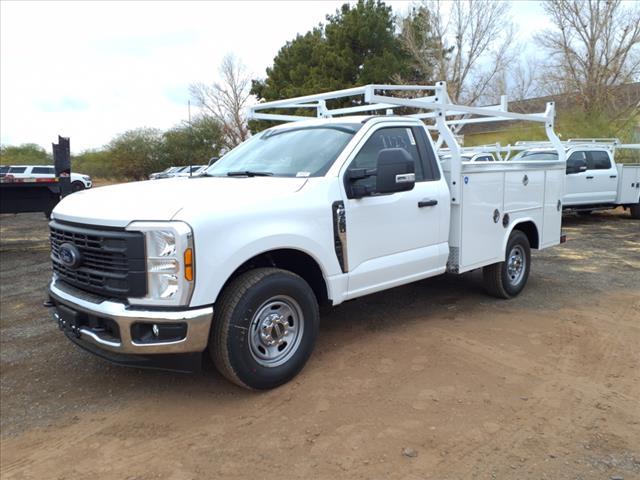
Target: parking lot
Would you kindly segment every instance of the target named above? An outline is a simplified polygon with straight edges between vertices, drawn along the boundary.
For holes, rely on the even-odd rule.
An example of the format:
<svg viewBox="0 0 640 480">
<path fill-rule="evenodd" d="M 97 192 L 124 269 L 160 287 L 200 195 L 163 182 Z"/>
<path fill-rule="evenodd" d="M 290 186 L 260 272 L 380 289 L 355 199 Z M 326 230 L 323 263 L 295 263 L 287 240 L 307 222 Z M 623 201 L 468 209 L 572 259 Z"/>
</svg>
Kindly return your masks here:
<svg viewBox="0 0 640 480">
<path fill-rule="evenodd" d="M 132 479 L 294 478 L 577 479 L 640 478 L 640 223 L 621 210 L 584 217 L 564 216 L 568 244 L 533 254 L 533 271 L 524 294 L 508 302 L 485 296 L 479 273 L 430 279 L 343 304 L 324 317 L 316 350 L 305 370 L 291 383 L 273 391 L 255 394 L 232 386 L 213 371 L 187 375 L 115 367 L 76 348 L 58 330 L 42 305 L 49 276 L 47 224 L 42 214 L 1 215 L 0 275 L 1 467 L 2 479 L 72 479 L 97 478 Z"/>
</svg>

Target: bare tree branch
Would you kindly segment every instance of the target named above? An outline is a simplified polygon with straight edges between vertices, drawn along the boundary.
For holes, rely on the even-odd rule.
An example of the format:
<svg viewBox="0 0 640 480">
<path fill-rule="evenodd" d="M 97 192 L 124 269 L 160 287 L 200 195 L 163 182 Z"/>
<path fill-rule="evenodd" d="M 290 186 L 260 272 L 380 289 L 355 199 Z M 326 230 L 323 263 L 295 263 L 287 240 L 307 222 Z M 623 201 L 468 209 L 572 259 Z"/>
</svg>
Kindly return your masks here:
<svg viewBox="0 0 640 480">
<path fill-rule="evenodd" d="M 506 67 L 513 57 L 512 47 L 514 35 L 512 24 L 509 18 L 509 5 L 502 1 L 472 0 L 456 0 L 446 3 L 441 0 L 422 0 L 421 7 L 425 22 L 424 31 L 435 38 L 435 47 L 419 48 L 425 44 L 403 30 L 401 37 L 407 51 L 411 54 L 418 69 L 424 69 L 424 78 L 433 78 L 447 81 L 449 95 L 454 102 L 471 104 L 480 101 L 492 100 L 501 93 L 500 86 L 504 87 L 503 79 Z"/>
<path fill-rule="evenodd" d="M 546 89 L 549 93 L 566 92 L 576 92 L 584 109 L 588 111 L 604 107 L 609 104 L 611 89 L 617 85 L 639 80 L 640 72 L 640 6 L 625 7 L 620 0 L 546 0 L 543 7 L 549 16 L 553 28 L 546 30 L 535 37 L 538 44 L 546 50 L 548 54 L 545 71 Z"/>
<path fill-rule="evenodd" d="M 233 54 L 229 54 L 224 57 L 219 69 L 221 80 L 210 85 L 199 83 L 190 86 L 190 92 L 193 98 L 202 109 L 205 114 L 217 120 L 222 127 L 224 147 L 231 149 L 248 138 L 250 134 L 247 124 L 245 112 L 250 96 L 251 81 L 240 61 Z"/>
</svg>

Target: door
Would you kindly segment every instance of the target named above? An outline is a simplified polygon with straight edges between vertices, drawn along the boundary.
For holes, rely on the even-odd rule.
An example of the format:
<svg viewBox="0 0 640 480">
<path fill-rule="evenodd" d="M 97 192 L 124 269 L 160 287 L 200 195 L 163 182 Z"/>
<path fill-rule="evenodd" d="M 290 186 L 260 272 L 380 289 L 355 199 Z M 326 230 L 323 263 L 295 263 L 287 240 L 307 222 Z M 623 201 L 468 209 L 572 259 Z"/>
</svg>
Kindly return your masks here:
<svg viewBox="0 0 640 480">
<path fill-rule="evenodd" d="M 448 254 L 449 193 L 445 181 L 441 177 L 433 149 L 421 127 L 413 126 L 380 127 L 372 133 L 350 161 L 343 175 L 347 246 L 346 253 L 349 276 L 348 299 L 405 283 L 444 271 Z M 349 171 L 355 169 L 375 169 L 378 155 L 385 148 L 402 148 L 412 156 L 416 166 L 416 183 L 412 190 L 382 195 L 375 194 L 361 198 L 349 198 L 353 181 L 349 179 Z M 360 187 L 375 188 L 375 176 L 356 181 Z"/>
<path fill-rule="evenodd" d="M 587 152 L 587 166 L 586 179 L 593 199 L 598 201 L 594 203 L 614 203 L 617 195 L 618 173 L 613 162 L 612 162 L 608 151 L 602 150 L 593 150 Z"/>
<path fill-rule="evenodd" d="M 588 190 L 589 188 L 586 177 L 588 172 L 584 172 L 571 173 L 566 175 L 565 191 L 565 195 L 563 199 L 563 204 L 569 206 L 592 203 L 591 196 Z M 582 161 L 587 164 L 587 153 L 584 151 L 575 151 L 567 157 L 567 165 Z"/>
</svg>

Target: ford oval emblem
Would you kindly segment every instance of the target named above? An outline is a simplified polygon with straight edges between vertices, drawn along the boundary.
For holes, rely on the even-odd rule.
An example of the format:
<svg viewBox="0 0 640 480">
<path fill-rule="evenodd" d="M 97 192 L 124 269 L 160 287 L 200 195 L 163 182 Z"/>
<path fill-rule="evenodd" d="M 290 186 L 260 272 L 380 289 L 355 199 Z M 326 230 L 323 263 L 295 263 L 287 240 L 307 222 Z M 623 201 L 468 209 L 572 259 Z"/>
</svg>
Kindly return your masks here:
<svg viewBox="0 0 640 480">
<path fill-rule="evenodd" d="M 59 248 L 58 255 L 61 262 L 66 266 L 73 269 L 77 268 L 80 264 L 82 259 L 81 254 L 77 247 L 75 245 L 67 243 L 63 243 Z"/>
</svg>

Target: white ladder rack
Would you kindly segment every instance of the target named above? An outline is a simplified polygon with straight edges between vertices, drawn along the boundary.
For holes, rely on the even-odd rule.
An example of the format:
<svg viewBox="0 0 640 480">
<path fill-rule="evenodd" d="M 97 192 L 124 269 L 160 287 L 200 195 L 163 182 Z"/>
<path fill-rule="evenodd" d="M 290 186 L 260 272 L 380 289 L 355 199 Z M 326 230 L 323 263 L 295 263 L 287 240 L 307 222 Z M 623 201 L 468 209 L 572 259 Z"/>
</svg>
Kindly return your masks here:
<svg viewBox="0 0 640 480">
<path fill-rule="evenodd" d="M 445 82 L 438 82 L 434 85 L 393 85 L 375 84 L 275 101 L 259 103 L 249 107 L 248 119 L 291 122 L 309 120 L 314 117 L 299 114 L 300 110 L 315 110 L 315 118 L 332 118 L 349 115 L 383 111 L 392 115 L 394 109 L 404 107 L 412 108 L 419 111 L 406 116 L 426 120 L 433 120 L 434 124 L 426 126 L 431 130 L 437 131 L 439 135 L 435 146 L 438 151 L 445 142 L 449 148 L 452 159 L 450 166 L 449 187 L 453 197 L 452 203 L 458 204 L 460 200 L 458 179 L 462 168 L 461 149 L 453 131 L 466 124 L 511 121 L 515 120 L 535 122 L 543 124 L 550 144 L 557 149 L 560 161 L 565 161 L 565 151 L 554 131 L 555 106 L 553 102 L 547 102 L 545 112 L 527 114 L 508 111 L 507 98 L 503 96 L 499 105 L 482 107 L 475 107 L 455 104 L 449 99 Z M 353 105 L 339 108 L 328 108 L 327 102 L 350 98 Z M 277 113 L 277 110 L 293 110 L 293 112 Z M 413 93 L 415 98 L 407 97 Z"/>
</svg>

